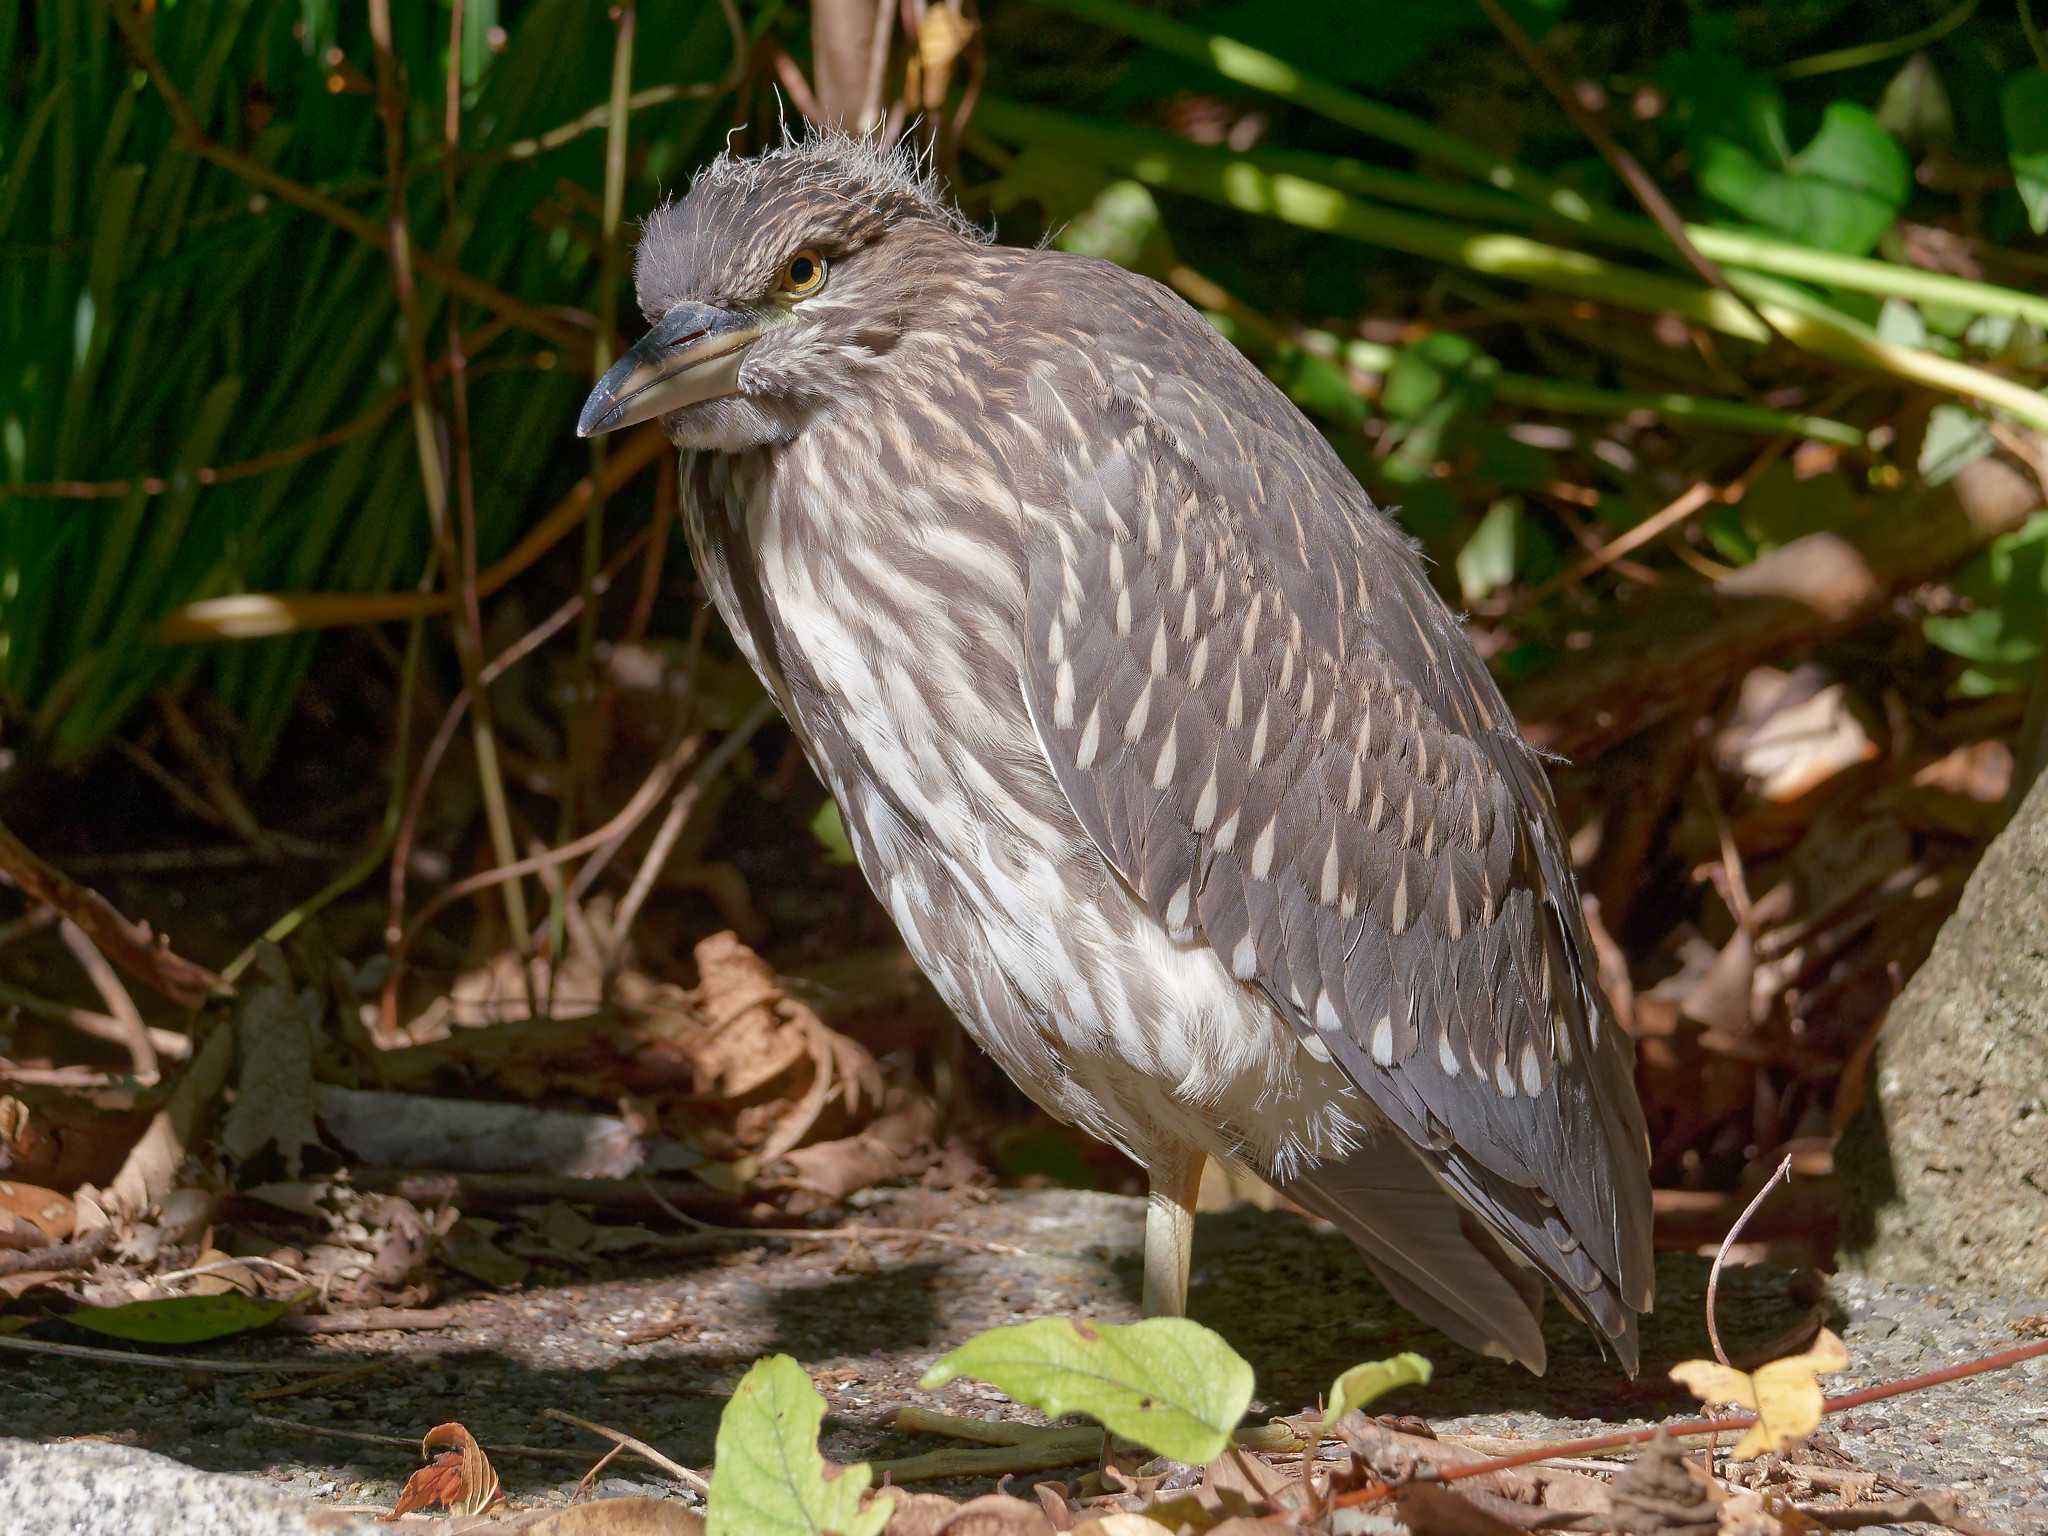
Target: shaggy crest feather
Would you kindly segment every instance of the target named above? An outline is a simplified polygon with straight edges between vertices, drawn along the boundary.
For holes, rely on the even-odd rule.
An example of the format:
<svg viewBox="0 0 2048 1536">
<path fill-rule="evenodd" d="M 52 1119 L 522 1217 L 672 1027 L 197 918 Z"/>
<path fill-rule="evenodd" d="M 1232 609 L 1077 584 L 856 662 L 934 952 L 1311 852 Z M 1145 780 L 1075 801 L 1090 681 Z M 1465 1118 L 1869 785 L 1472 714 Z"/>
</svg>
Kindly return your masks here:
<svg viewBox="0 0 2048 1536">
<path fill-rule="evenodd" d="M 780 147 L 754 156 L 738 156 L 727 150 L 697 172 L 689 189 L 694 193 L 700 186 L 717 187 L 746 198 L 798 171 L 803 181 L 831 187 L 839 195 L 866 193 L 874 211 L 900 217 L 912 208 L 964 238 L 983 244 L 993 243 L 994 235 L 962 214 L 941 183 L 932 154 L 908 134 L 892 146 L 883 144 L 876 134 L 855 134 L 840 128 L 808 125 L 798 130 L 784 122 Z"/>
</svg>

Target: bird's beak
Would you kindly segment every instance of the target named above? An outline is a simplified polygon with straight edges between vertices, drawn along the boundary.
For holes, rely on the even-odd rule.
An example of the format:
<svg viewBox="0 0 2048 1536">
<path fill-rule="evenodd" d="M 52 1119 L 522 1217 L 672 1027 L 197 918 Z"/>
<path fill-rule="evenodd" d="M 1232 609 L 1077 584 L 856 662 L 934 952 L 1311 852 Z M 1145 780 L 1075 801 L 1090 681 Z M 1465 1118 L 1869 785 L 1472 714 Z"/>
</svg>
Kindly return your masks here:
<svg viewBox="0 0 2048 1536">
<path fill-rule="evenodd" d="M 688 301 L 673 308 L 606 372 L 585 401 L 578 422 L 578 436 L 586 438 L 626 427 L 696 403 L 736 393 L 744 351 L 766 329 L 761 315 Z"/>
</svg>

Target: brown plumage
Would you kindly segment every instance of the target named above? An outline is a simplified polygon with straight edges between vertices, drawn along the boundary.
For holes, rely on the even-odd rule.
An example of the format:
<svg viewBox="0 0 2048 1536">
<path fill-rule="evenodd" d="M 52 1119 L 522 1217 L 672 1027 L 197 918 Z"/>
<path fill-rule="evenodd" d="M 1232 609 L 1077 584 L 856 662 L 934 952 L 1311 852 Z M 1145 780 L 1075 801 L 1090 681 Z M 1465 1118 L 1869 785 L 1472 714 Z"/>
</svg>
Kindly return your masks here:
<svg viewBox="0 0 2048 1536">
<path fill-rule="evenodd" d="M 1635 1365 L 1635 1318 L 1652 1300 L 1647 1151 L 1628 1042 L 1605 1007 L 1547 782 L 1491 680 L 1401 537 L 1290 401 L 1166 289 L 1105 262 L 984 244 L 910 164 L 841 137 L 717 164 L 646 226 L 637 279 L 654 330 L 591 395 L 585 433 L 656 415 L 685 453 L 685 520 L 707 586 L 838 802 L 860 862 L 920 963 L 978 1040 L 1048 1109 L 1119 1145 L 1153 1173 L 1146 1303 L 1176 1310 L 1184 1297 L 1188 1212 L 1203 1155 L 1245 1164 L 1348 1233 L 1399 1300 L 1464 1342 L 1543 1368 L 1542 1281 Z"/>
</svg>

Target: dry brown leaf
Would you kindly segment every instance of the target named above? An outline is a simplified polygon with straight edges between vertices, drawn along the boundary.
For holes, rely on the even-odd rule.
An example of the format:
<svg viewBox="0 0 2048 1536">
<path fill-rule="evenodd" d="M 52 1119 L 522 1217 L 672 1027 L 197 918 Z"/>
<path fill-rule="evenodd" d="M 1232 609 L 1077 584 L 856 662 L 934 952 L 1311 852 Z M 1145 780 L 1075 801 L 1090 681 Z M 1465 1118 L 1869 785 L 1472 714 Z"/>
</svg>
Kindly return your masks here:
<svg viewBox="0 0 2048 1536">
<path fill-rule="evenodd" d="M 1415 1536 L 1518 1536 L 1524 1527 L 1509 1522 L 1482 1508 L 1475 1500 L 1448 1487 L 1418 1483 L 1396 1488 L 1394 1499 L 1401 1518 Z"/>
<path fill-rule="evenodd" d="M 480 1515 L 502 1497 L 498 1478 L 485 1453 L 468 1430 L 461 1423 L 450 1422 L 435 1426 L 423 1437 L 421 1454 L 430 1463 L 410 1476 L 392 1512 L 391 1519 L 418 1510 L 442 1507 L 457 1515 Z"/>
<path fill-rule="evenodd" d="M 1748 1461 L 1767 1451 L 1783 1450 L 1805 1439 L 1818 1427 L 1824 1411 L 1824 1394 L 1817 1376 L 1842 1371 L 1851 1363 L 1844 1344 L 1831 1330 L 1822 1329 L 1809 1350 L 1770 1362 L 1748 1373 L 1708 1360 L 1685 1361 L 1671 1368 L 1669 1375 L 1706 1403 L 1731 1402 L 1755 1409 L 1758 1420 L 1730 1450 L 1731 1461 Z"/>
<path fill-rule="evenodd" d="M 896 1491 L 886 1536 L 1053 1536 L 1054 1526 L 1037 1505 L 1005 1494 L 984 1495 L 963 1503 L 939 1494 Z"/>
<path fill-rule="evenodd" d="M 0 1249 L 25 1249 L 45 1247 L 66 1241 L 72 1236 L 75 1223 L 75 1206 L 67 1196 L 39 1185 L 0 1180 Z"/>
<path fill-rule="evenodd" d="M 203 1123 L 218 1100 L 234 1058 L 234 1030 L 214 1029 L 184 1072 L 166 1105 L 150 1121 L 105 1192 L 83 1187 L 79 1193 L 78 1229 L 81 1233 L 99 1225 L 140 1215 L 176 1186 L 180 1168 Z"/>
<path fill-rule="evenodd" d="M 188 1268 L 207 1269 L 209 1273 L 194 1275 L 185 1283 L 185 1293 L 195 1295 L 218 1295 L 232 1293 L 251 1297 L 258 1295 L 261 1288 L 254 1274 L 248 1266 L 235 1262 L 222 1250 L 209 1246 L 199 1253 Z"/>
<path fill-rule="evenodd" d="M 1848 689 L 1842 683 L 1827 683 L 1817 668 L 1803 667 L 1789 673 L 1765 666 L 1753 670 L 1741 684 L 1736 710 L 1715 745 L 1722 767 L 1745 778 L 1756 797 L 1779 805 L 1797 801 L 1842 772 L 1878 755 L 1878 748 L 1858 715 Z"/>
<path fill-rule="evenodd" d="M 702 1517 L 675 1501 L 646 1497 L 624 1497 L 571 1506 L 565 1509 L 529 1511 L 509 1518 L 492 1520 L 463 1529 L 450 1524 L 450 1536 L 555 1536 L 702 1536 L 705 1527 Z"/>
<path fill-rule="evenodd" d="M 1173 1536 L 1172 1529 L 1137 1513 L 1117 1512 L 1090 1519 L 1075 1527 L 1072 1536 Z"/>
</svg>

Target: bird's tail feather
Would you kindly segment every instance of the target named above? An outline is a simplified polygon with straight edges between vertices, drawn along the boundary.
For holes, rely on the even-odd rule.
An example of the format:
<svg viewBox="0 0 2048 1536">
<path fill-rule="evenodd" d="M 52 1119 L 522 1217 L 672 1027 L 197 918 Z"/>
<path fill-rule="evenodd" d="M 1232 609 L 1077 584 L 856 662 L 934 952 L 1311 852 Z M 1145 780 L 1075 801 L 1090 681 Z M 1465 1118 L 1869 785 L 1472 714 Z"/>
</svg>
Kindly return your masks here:
<svg viewBox="0 0 2048 1536">
<path fill-rule="evenodd" d="M 1336 1225 L 1354 1244 L 1397 1302 L 1462 1345 L 1490 1355 L 1515 1360 L 1540 1375 L 1546 1367 L 1546 1351 L 1540 1325 L 1546 1285 L 1539 1271 L 1513 1260 L 1499 1242 L 1452 1198 L 1411 1152 L 1379 1139 L 1344 1158 L 1307 1169 L 1275 1186 L 1302 1208 Z"/>
</svg>

